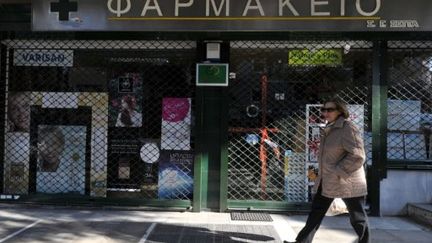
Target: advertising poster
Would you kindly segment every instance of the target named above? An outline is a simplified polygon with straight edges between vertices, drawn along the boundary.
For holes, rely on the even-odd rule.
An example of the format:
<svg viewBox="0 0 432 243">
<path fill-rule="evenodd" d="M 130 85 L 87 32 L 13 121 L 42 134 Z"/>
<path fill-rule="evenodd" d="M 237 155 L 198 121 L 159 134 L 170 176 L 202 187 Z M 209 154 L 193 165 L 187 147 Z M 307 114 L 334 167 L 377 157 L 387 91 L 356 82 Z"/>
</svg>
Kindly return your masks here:
<svg viewBox="0 0 432 243">
<path fill-rule="evenodd" d="M 305 153 L 300 153 L 289 151 L 285 153 L 284 159 L 285 163 L 284 190 L 285 200 L 292 202 L 303 202 L 307 200 L 307 193 L 305 193 L 305 188 L 307 184 L 305 180 L 306 175 L 305 168 L 305 162 L 307 158 Z"/>
<path fill-rule="evenodd" d="M 10 93 L 8 96 L 8 108 L 7 110 L 8 114 L 7 119 L 8 117 L 8 123 L 7 132 L 24 132 L 28 133 L 30 129 L 30 102 L 31 100 L 30 93 L 22 92 L 16 93 Z"/>
<path fill-rule="evenodd" d="M 367 165 L 372 165 L 372 133 L 370 132 L 365 132 L 364 135 L 364 144 L 366 157 L 366 161 Z"/>
<path fill-rule="evenodd" d="M 37 149 L 38 153 L 37 162 L 36 191 L 44 193 L 74 193 L 85 194 L 85 189 L 86 133 L 86 126 L 60 126 L 38 125 L 38 134 Z"/>
<path fill-rule="evenodd" d="M 388 109 L 387 107 L 388 113 L 388 121 L 387 128 L 390 130 L 396 130 L 417 131 L 420 129 L 421 111 L 421 101 L 417 100 L 392 100 L 387 100 Z"/>
<path fill-rule="evenodd" d="M 109 141 L 111 149 L 111 153 L 116 154 L 131 154 L 136 155 L 139 150 L 140 141 L 137 139 L 112 139 Z"/>
<path fill-rule="evenodd" d="M 138 171 L 141 172 L 143 166 L 141 166 L 142 162 L 143 161 L 139 161 L 139 156 L 140 142 L 138 138 L 132 139 L 112 139 L 109 141 L 110 145 L 110 153 L 108 161 L 108 179 L 107 183 L 109 188 L 139 188 L 139 182 L 142 179 L 136 177 Z"/>
<path fill-rule="evenodd" d="M 143 92 L 142 87 L 142 78 L 140 73 L 125 73 L 110 80 L 109 85 L 110 92 L 109 113 L 109 127 L 142 127 L 142 96 Z"/>
<path fill-rule="evenodd" d="M 108 152 L 108 133 L 109 95 L 108 93 L 84 92 L 79 95 L 79 106 L 86 106 L 92 108 L 91 135 L 91 163 L 90 176 L 89 180 L 90 184 L 90 196 L 99 197 L 106 197 L 107 192 Z M 94 77 L 97 79 L 100 77 Z"/>
<path fill-rule="evenodd" d="M 79 97 L 79 93 L 73 93 L 69 92 L 65 93 L 61 92 L 46 92 L 42 93 L 42 108 L 66 108 L 77 109 L 78 107 Z"/>
<path fill-rule="evenodd" d="M 158 184 L 158 193 L 159 199 L 192 199 L 193 191 L 193 170 L 192 172 L 194 156 L 193 152 L 179 151 L 164 151 L 160 161 L 158 177 L 159 177 Z"/>
<path fill-rule="evenodd" d="M 161 134 L 161 150 L 191 150 L 190 143 L 191 117 L 191 98 L 164 98 L 162 102 L 162 121 Z"/>
<path fill-rule="evenodd" d="M 395 132 L 388 132 L 387 135 L 387 158 L 389 159 L 393 159 L 400 160 L 404 159 L 404 141 L 403 143 L 404 138 L 404 134 Z"/>
<path fill-rule="evenodd" d="M 144 181 L 146 186 L 154 184 L 153 185 L 157 184 L 158 177 L 157 172 L 158 174 L 158 168 L 160 163 L 161 153 L 160 151 L 159 140 L 145 139 L 143 140 L 142 141 L 142 145 L 139 151 L 141 160 L 144 164 L 144 174 L 145 176 Z"/>
<path fill-rule="evenodd" d="M 29 170 L 30 142 L 30 133 L 16 133 L 7 133 L 5 137 L 5 143 L 4 166 L 4 192 L 7 193 L 28 194 Z"/>
<path fill-rule="evenodd" d="M 405 158 L 409 160 L 426 160 L 427 158 L 427 153 L 426 149 L 425 136 L 422 134 L 404 134 L 404 140 Z"/>
<path fill-rule="evenodd" d="M 310 134 L 308 143 L 309 153 L 309 162 L 318 162 L 318 156 L 320 141 L 320 127 L 311 127 L 310 129 L 311 133 Z"/>
<path fill-rule="evenodd" d="M 107 161 L 107 151 L 108 147 L 107 142 L 107 133 L 108 133 L 106 128 L 103 128 L 93 127 L 92 130 L 91 146 L 92 150 L 91 157 L 91 164 L 92 174 L 95 174 L 106 173 Z"/>
<path fill-rule="evenodd" d="M 350 115 L 349 119 L 356 125 L 359 130 L 361 135 L 363 136 L 364 132 L 364 105 L 347 105 L 348 110 Z"/>
<path fill-rule="evenodd" d="M 119 179 L 123 179 L 127 180 L 130 179 L 130 167 L 131 163 L 129 158 L 125 158 L 121 157 L 123 158 L 119 158 L 118 169 L 118 177 Z"/>
</svg>

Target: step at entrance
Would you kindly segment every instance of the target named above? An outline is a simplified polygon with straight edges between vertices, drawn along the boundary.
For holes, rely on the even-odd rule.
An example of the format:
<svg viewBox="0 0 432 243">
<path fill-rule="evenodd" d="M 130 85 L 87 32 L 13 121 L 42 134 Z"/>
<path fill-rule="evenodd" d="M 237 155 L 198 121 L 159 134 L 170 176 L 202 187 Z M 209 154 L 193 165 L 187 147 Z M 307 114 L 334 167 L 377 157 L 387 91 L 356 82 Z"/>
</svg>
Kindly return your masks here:
<svg viewBox="0 0 432 243">
<path fill-rule="evenodd" d="M 412 218 L 419 221 L 427 224 L 430 226 L 432 226 L 432 204 L 408 204 L 408 215 Z"/>
</svg>

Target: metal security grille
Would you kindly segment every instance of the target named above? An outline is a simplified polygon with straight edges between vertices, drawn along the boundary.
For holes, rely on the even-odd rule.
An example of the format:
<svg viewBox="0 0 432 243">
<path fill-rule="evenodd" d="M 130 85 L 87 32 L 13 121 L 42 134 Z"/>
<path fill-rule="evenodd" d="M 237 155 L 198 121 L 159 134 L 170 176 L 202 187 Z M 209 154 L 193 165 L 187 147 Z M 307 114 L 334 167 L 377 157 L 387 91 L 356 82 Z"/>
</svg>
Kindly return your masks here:
<svg viewBox="0 0 432 243">
<path fill-rule="evenodd" d="M 319 143 L 316 139 L 322 122 L 320 118 L 319 107 L 326 98 L 337 96 L 350 105 L 352 117 L 366 133 L 370 135 L 370 108 L 372 44 L 365 41 L 239 41 L 231 43 L 230 71 L 236 75 L 230 83 L 229 130 L 228 200 L 255 200 L 297 202 L 305 202 L 310 200 L 310 193 L 318 168 L 316 160 L 313 155 L 317 150 Z"/>
<path fill-rule="evenodd" d="M 395 161 L 404 161 L 408 163 L 412 163 L 416 161 L 422 161 L 431 160 L 432 102 L 432 42 L 428 41 L 390 41 L 388 44 L 388 103 L 388 119 L 387 130 L 388 128 L 387 159 Z"/>
<path fill-rule="evenodd" d="M 82 195 L 94 197 L 191 200 L 193 189 L 193 136 L 192 132 L 194 85 L 193 75 L 196 51 L 194 42 L 176 41 L 117 41 L 95 40 L 67 40 L 36 38 L 12 39 L 2 41 L 2 47 L 5 52 L 5 105 L 6 109 L 5 120 L 4 175 L 3 192 L 7 194 L 25 194 L 36 195 L 53 194 Z"/>
</svg>

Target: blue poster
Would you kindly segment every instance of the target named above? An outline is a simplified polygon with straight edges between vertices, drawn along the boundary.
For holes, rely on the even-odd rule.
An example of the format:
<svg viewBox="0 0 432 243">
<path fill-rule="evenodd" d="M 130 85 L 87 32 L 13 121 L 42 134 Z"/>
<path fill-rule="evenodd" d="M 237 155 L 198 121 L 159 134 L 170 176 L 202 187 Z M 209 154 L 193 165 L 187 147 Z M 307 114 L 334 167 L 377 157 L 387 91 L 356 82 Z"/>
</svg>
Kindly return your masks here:
<svg viewBox="0 0 432 243">
<path fill-rule="evenodd" d="M 182 200 L 192 199 L 193 191 L 193 172 L 192 170 L 193 166 L 194 154 L 189 151 L 179 151 L 169 150 L 167 151 L 163 151 L 161 157 L 159 166 L 158 181 L 158 193 L 159 199 L 184 199 Z"/>
</svg>

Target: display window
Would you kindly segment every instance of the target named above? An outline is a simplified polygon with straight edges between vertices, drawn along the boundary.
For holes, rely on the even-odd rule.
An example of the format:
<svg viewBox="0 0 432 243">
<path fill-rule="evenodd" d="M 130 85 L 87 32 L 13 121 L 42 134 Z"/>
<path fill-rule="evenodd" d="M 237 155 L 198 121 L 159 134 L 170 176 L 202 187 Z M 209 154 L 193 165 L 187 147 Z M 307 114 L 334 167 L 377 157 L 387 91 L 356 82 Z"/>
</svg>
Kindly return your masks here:
<svg viewBox="0 0 432 243">
<path fill-rule="evenodd" d="M 275 201 L 294 203 L 311 201 L 312 189 L 319 174 L 318 153 L 322 128 L 326 125 L 319 110 L 323 103 L 327 98 L 338 97 L 348 104 L 352 120 L 354 121 L 363 135 L 371 132 L 371 117 L 372 43 L 360 41 L 239 41 L 231 43 L 230 59 L 231 71 L 237 75 L 229 87 L 230 96 L 229 105 L 229 134 L 228 199 L 235 200 Z"/>
<path fill-rule="evenodd" d="M 70 195 L 95 197 L 191 200 L 193 195 L 193 175 L 194 147 L 192 130 L 194 114 L 193 110 L 194 86 L 195 42 L 159 41 L 90 41 L 8 40 L 3 43 L 8 50 L 6 118 L 5 137 L 4 192 L 11 194 L 31 194 Z"/>
</svg>

